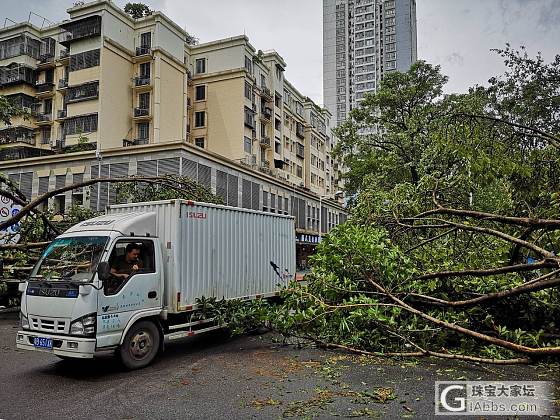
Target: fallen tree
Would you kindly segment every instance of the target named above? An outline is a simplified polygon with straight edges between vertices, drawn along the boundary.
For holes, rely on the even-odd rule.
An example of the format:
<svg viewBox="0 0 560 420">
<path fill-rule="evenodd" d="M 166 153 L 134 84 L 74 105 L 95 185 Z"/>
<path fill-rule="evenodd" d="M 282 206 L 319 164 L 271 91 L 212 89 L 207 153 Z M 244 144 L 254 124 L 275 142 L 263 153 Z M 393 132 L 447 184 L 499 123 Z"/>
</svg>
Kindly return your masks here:
<svg viewBox="0 0 560 420">
<path fill-rule="evenodd" d="M 352 197 L 350 221 L 334 230 L 319 244 L 306 285 L 294 284 L 284 292 L 285 303 L 269 312 L 265 320 L 283 334 L 304 337 L 325 346 L 345 349 L 364 354 L 409 357 L 424 355 L 489 363 L 526 363 L 560 356 L 560 118 L 560 56 L 547 65 L 540 56 L 532 58 L 508 47 L 500 52 L 507 67 L 504 74 L 490 80 L 487 88 L 476 86 L 464 94 L 442 95 L 447 78 L 435 67 L 423 62 L 415 63 L 409 72 L 387 74 L 375 94 L 366 97 L 362 103 L 336 131 L 340 140 L 336 151 L 348 168 L 346 188 Z M 232 316 L 241 321 L 259 319 L 249 315 L 242 317 Z"/>
</svg>

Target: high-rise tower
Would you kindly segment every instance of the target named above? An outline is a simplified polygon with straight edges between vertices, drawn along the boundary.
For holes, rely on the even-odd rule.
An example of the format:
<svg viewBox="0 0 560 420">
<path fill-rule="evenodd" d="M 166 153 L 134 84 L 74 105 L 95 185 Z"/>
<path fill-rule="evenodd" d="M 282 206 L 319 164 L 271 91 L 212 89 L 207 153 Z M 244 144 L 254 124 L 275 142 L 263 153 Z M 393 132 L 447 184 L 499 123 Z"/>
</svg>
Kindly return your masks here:
<svg viewBox="0 0 560 420">
<path fill-rule="evenodd" d="M 388 71 L 407 71 L 417 58 L 416 13 L 416 0 L 323 0 L 323 83 L 325 107 L 333 114 L 333 122 L 337 125 L 345 120 L 350 110 L 356 107 L 362 99 L 365 93 L 375 91 L 379 82 Z"/>
</svg>

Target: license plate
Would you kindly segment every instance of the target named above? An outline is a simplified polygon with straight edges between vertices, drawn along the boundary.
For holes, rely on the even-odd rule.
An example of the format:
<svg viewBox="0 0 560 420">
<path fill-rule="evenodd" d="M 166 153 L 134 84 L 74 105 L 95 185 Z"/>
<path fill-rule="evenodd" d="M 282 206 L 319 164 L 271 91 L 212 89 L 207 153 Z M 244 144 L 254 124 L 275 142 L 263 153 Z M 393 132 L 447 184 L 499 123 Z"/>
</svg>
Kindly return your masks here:
<svg viewBox="0 0 560 420">
<path fill-rule="evenodd" d="M 53 342 L 52 338 L 39 337 L 35 337 L 34 340 L 34 346 L 38 348 L 52 349 L 53 347 Z"/>
</svg>

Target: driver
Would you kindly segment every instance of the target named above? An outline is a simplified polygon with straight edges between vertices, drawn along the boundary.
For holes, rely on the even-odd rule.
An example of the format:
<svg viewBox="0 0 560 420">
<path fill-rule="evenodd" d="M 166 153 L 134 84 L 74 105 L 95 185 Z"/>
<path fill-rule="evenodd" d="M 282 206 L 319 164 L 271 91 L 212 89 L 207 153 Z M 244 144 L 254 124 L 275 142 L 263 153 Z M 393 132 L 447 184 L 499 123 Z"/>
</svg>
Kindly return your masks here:
<svg viewBox="0 0 560 420">
<path fill-rule="evenodd" d="M 142 268 L 143 268 L 143 264 L 139 257 L 142 247 L 140 244 L 135 243 L 131 243 L 126 246 L 126 251 L 124 256 L 118 257 L 113 261 L 111 269 L 111 273 L 116 277 L 126 280 L 132 274 Z"/>
</svg>

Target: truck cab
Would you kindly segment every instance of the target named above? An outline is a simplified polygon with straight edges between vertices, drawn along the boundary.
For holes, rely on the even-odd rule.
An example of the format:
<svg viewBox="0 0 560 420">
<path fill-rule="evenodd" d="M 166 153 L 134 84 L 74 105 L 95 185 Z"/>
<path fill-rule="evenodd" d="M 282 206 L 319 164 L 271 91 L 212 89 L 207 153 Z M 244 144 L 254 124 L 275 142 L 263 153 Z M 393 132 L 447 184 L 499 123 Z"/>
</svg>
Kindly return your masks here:
<svg viewBox="0 0 560 420">
<path fill-rule="evenodd" d="M 161 242 L 155 235 L 155 212 L 105 215 L 78 224 L 54 240 L 47 248 L 34 268 L 27 282 L 21 284 L 21 329 L 17 334 L 17 348 L 44 351 L 65 358 L 92 358 L 94 354 L 121 348 L 120 356 L 126 366 L 135 367 L 153 359 L 162 343 L 161 325 L 158 321 L 162 311 L 163 282 L 164 278 Z M 136 260 L 129 263 L 135 268 L 127 273 L 118 273 L 112 268 L 127 260 L 127 248 L 135 247 Z M 131 326 L 139 319 L 154 321 L 148 332 L 140 329 L 127 338 Z M 125 339 L 127 348 L 122 352 Z"/>
</svg>

